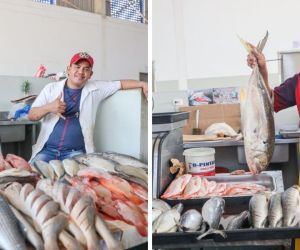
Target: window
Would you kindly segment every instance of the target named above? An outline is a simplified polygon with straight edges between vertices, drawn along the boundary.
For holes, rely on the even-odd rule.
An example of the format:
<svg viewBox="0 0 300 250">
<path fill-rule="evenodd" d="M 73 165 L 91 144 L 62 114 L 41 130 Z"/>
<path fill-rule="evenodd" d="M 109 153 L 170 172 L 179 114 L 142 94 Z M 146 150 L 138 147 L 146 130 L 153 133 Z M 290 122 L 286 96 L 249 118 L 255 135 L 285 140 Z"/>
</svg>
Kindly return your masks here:
<svg viewBox="0 0 300 250">
<path fill-rule="evenodd" d="M 54 5 L 56 5 L 56 0 L 33 0 L 36 2 L 44 3 Z"/>
<path fill-rule="evenodd" d="M 108 8 L 107 9 L 108 15 L 117 18 L 129 20 L 131 21 L 144 23 L 145 22 L 144 17 L 144 9 L 145 5 L 144 4 L 144 0 L 109 0 L 111 1 L 107 1 Z"/>
</svg>

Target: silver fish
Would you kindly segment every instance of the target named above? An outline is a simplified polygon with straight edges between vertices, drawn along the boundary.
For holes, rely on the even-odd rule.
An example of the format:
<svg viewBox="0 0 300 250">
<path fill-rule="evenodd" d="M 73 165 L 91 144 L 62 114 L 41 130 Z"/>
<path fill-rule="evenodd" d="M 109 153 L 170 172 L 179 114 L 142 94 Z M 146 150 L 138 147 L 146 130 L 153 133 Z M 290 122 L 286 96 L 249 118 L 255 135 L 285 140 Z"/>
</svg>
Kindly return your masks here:
<svg viewBox="0 0 300 250">
<path fill-rule="evenodd" d="M 300 209 L 299 204 L 300 200 L 299 195 L 300 191 L 300 187 L 296 185 L 294 185 L 286 190 L 286 191 L 282 193 L 281 200 L 283 212 L 283 226 L 286 227 L 291 226 L 296 226 L 300 221 Z"/>
<path fill-rule="evenodd" d="M 15 216 L 9 206 L 7 202 L 1 197 L 0 198 L 0 222 L 1 220 L 0 227 L 0 247 L 6 250 L 25 250 L 27 249 L 24 238 L 21 233 L 18 224 L 18 222 Z"/>
<path fill-rule="evenodd" d="M 157 209 L 163 212 L 171 209 L 171 206 L 169 204 L 162 200 L 158 199 L 153 199 L 152 202 L 152 207 L 153 209 Z"/>
<path fill-rule="evenodd" d="M 135 167 L 128 165 L 117 165 L 115 168 L 115 170 L 119 173 L 126 175 L 130 177 L 137 178 L 144 182 L 147 186 L 148 182 L 148 176 L 147 172 L 143 169 L 141 168 Z"/>
<path fill-rule="evenodd" d="M 188 232 L 192 232 L 196 231 L 201 227 L 202 221 L 202 216 L 200 212 L 195 209 L 189 209 L 191 210 L 187 210 L 181 217 L 179 223 L 179 230 L 181 231 Z"/>
<path fill-rule="evenodd" d="M 71 159 L 64 159 L 62 162 L 65 172 L 69 175 L 72 176 L 72 177 L 76 175 L 79 170 L 79 166 L 77 162 L 75 160 Z"/>
<path fill-rule="evenodd" d="M 146 164 L 142 162 L 136 158 L 128 155 L 112 152 L 103 152 L 105 153 L 101 153 L 101 155 L 114 161 L 117 162 L 121 165 L 127 165 L 135 167 L 138 167 L 146 169 L 148 168 L 147 164 Z"/>
<path fill-rule="evenodd" d="M 59 160 L 52 160 L 50 161 L 49 162 L 49 163 L 52 167 L 57 177 L 57 179 L 60 179 L 65 173 L 65 172 L 62 162 Z"/>
<path fill-rule="evenodd" d="M 221 218 L 223 213 L 224 213 L 225 201 L 223 198 L 217 197 L 213 197 L 211 198 L 205 202 L 202 208 L 202 216 L 204 221 L 208 224 L 209 228 L 209 230 L 203 234 L 196 238 L 199 240 L 208 235 L 209 234 L 215 234 L 213 233 L 219 234 L 224 237 L 226 237 L 226 235 L 223 231 L 219 230 L 218 230 Z"/>
<path fill-rule="evenodd" d="M 154 222 L 162 213 L 162 211 L 158 209 L 152 208 L 152 222 Z"/>
<path fill-rule="evenodd" d="M 38 160 L 34 162 L 35 166 L 40 173 L 46 178 L 48 178 L 52 180 L 56 179 L 55 178 L 55 174 L 53 169 L 50 164 L 46 162 L 41 160 Z"/>
<path fill-rule="evenodd" d="M 249 215 L 249 211 L 244 211 L 242 212 L 236 216 L 233 217 L 229 222 L 226 228 L 226 230 L 233 230 L 242 228 L 244 224 L 249 218 L 250 214 Z"/>
<path fill-rule="evenodd" d="M 269 227 L 275 228 L 276 227 L 281 227 L 283 222 L 283 211 L 281 201 L 281 193 L 275 193 L 270 197 L 268 213 L 268 217 Z"/>
<path fill-rule="evenodd" d="M 243 116 L 243 123 L 244 127 L 243 131 L 246 160 L 251 173 L 256 174 L 266 169 L 273 155 L 275 139 L 275 131 L 273 111 L 273 105 L 263 79 L 260 73 L 257 64 L 254 68 L 249 80 L 245 104 L 245 108 Z M 262 51 L 262 50 L 267 38 L 267 34 L 258 50 Z"/>
<path fill-rule="evenodd" d="M 94 153 L 92 154 L 88 154 L 78 155 L 72 158 L 74 159 L 78 162 L 82 164 L 84 164 L 90 167 L 100 168 L 101 169 L 107 172 L 112 173 L 117 173 L 117 170 L 116 172 L 115 168 L 118 164 L 118 163 L 110 159 L 106 158 L 99 154 Z"/>
<path fill-rule="evenodd" d="M 178 206 L 174 206 L 173 208 L 162 213 L 153 223 L 152 228 L 152 232 L 155 233 L 173 232 L 177 230 L 177 226 L 179 225 L 180 216 L 181 212 Z"/>
<path fill-rule="evenodd" d="M 251 223 L 254 228 L 263 228 L 267 226 L 268 206 L 268 198 L 266 194 L 264 193 L 260 194 L 255 194 L 255 195 L 251 197 L 249 204 L 250 217 Z"/>
</svg>

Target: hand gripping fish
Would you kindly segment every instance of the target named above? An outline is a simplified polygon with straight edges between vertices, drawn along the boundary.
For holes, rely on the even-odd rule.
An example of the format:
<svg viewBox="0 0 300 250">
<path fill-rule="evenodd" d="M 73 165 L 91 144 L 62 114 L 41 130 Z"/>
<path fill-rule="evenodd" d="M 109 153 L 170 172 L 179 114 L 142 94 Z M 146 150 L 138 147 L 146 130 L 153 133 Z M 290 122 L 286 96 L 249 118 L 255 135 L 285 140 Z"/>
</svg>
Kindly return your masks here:
<svg viewBox="0 0 300 250">
<path fill-rule="evenodd" d="M 257 174 L 266 169 L 273 155 L 275 139 L 275 134 L 273 110 L 273 105 L 262 77 L 259 71 L 258 64 L 254 68 L 249 80 L 247 91 L 245 112 L 243 117 L 244 131 L 243 130 L 244 138 L 244 143 L 246 159 L 249 168 L 252 174 Z M 265 46 L 268 36 L 268 31 L 264 38 L 257 46 L 257 50 L 261 52 Z M 250 44 L 241 39 L 240 39 L 249 53 L 250 51 Z"/>
</svg>

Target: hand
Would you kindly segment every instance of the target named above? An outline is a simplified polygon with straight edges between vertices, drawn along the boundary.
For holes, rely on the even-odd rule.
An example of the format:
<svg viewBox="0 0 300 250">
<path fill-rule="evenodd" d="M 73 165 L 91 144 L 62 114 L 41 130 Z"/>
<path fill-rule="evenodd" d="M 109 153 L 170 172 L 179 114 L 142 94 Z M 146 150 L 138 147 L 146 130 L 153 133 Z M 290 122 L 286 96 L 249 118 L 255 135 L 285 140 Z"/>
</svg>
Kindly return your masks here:
<svg viewBox="0 0 300 250">
<path fill-rule="evenodd" d="M 142 82 L 142 88 L 144 95 L 148 101 L 148 84 L 147 83 L 142 81 L 141 84 Z"/>
<path fill-rule="evenodd" d="M 252 48 L 250 53 L 248 54 L 247 59 L 247 63 L 249 67 L 253 68 L 258 64 L 259 69 L 262 70 L 266 70 L 266 62 L 264 54 L 258 51 L 254 45 L 249 44 L 251 47 Z"/>
<path fill-rule="evenodd" d="M 61 92 L 60 95 L 52 102 L 48 104 L 49 111 L 53 113 L 57 114 L 61 116 L 61 114 L 65 112 L 66 108 L 66 103 L 62 101 L 61 102 L 62 94 Z"/>
</svg>

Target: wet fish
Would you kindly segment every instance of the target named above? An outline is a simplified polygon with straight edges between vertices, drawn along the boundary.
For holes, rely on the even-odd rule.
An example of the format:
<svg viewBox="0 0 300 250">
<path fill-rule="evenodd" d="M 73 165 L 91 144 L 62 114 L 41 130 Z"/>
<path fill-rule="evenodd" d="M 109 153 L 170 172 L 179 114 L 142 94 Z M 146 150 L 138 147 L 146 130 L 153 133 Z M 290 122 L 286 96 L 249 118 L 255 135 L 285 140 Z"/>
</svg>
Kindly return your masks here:
<svg viewBox="0 0 300 250">
<path fill-rule="evenodd" d="M 135 167 L 128 165 L 116 165 L 115 168 L 115 170 L 119 173 L 127 175 L 131 177 L 137 178 L 141 180 L 147 185 L 148 183 L 148 176 L 147 172 L 143 169 L 141 168 Z"/>
<path fill-rule="evenodd" d="M 217 197 L 213 197 L 211 198 L 205 202 L 202 208 L 202 214 L 201 212 L 204 221 L 208 224 L 209 228 L 210 229 L 196 238 L 199 240 L 206 236 L 210 234 L 219 234 L 225 238 L 227 236 L 226 235 L 223 231 L 219 230 L 218 230 L 221 218 L 223 213 L 224 213 L 225 201 L 223 198 Z"/>
<path fill-rule="evenodd" d="M 283 222 L 283 211 L 281 201 L 281 193 L 275 193 L 270 197 L 268 213 L 268 217 L 269 227 L 275 228 L 276 227 L 281 227 Z"/>
<path fill-rule="evenodd" d="M 65 172 L 62 162 L 59 160 L 52 160 L 50 161 L 49 162 L 49 163 L 52 167 L 56 175 L 57 179 L 60 179 L 65 173 Z"/>
<path fill-rule="evenodd" d="M 65 172 L 69 175 L 73 177 L 73 176 L 77 175 L 77 174 L 79 170 L 79 166 L 78 164 L 75 160 L 71 159 L 64 159 L 62 162 Z"/>
<path fill-rule="evenodd" d="M 181 213 L 181 207 L 176 206 L 171 209 L 164 212 L 153 222 L 152 228 L 152 232 L 155 233 L 173 232 L 176 231 L 179 224 L 180 217 Z"/>
<path fill-rule="evenodd" d="M 283 226 L 286 227 L 292 227 L 297 225 L 300 221 L 300 209 L 299 205 L 300 199 L 299 192 L 300 194 L 300 187 L 296 185 L 294 185 L 286 190 L 286 191 L 282 193 L 281 200 L 283 212 Z"/>
<path fill-rule="evenodd" d="M 152 211 L 152 222 L 154 222 L 162 213 L 162 211 L 158 209 L 153 208 Z"/>
<path fill-rule="evenodd" d="M 148 169 L 148 168 L 147 164 L 144 163 L 137 159 L 137 158 L 127 155 L 114 152 L 103 152 L 105 153 L 101 153 L 101 155 L 114 161 L 120 164 L 121 165 L 127 165 L 140 168 Z"/>
<path fill-rule="evenodd" d="M 41 160 L 38 160 L 34 162 L 35 166 L 40 173 L 46 178 L 53 180 L 55 179 L 55 174 L 53 169 L 50 164 L 46 162 Z"/>
<path fill-rule="evenodd" d="M 171 206 L 169 204 L 162 200 L 158 199 L 153 199 L 152 202 L 152 207 L 153 209 L 157 209 L 163 212 L 164 212 L 171 209 Z"/>
<path fill-rule="evenodd" d="M 44 245 L 43 241 L 41 237 L 32 226 L 19 211 L 12 206 L 10 206 L 11 209 L 18 220 L 19 222 L 20 228 L 22 229 L 23 233 L 31 244 L 33 245 L 36 250 L 44 250 Z"/>
<path fill-rule="evenodd" d="M 244 211 L 242 212 L 236 216 L 233 217 L 229 222 L 226 228 L 226 230 L 233 230 L 242 228 L 246 221 L 247 222 L 248 220 L 250 215 L 249 211 Z"/>
<path fill-rule="evenodd" d="M 257 64 L 254 68 L 248 83 L 247 94 L 245 104 L 245 108 L 243 116 L 243 123 L 244 127 L 243 131 L 246 160 L 251 173 L 256 174 L 266 169 L 273 155 L 275 139 L 275 132 L 273 110 L 273 105 L 263 79 L 260 73 Z M 258 49 L 260 51 L 262 51 L 268 36 L 268 32 Z"/>
<path fill-rule="evenodd" d="M 11 168 L 12 169 L 7 169 L 0 172 L 0 184 L 10 183 L 10 182 L 29 183 L 33 183 L 37 181 L 39 175 L 36 173 L 28 172 L 27 170 Z"/>
<path fill-rule="evenodd" d="M 93 167 L 98 168 L 110 173 L 117 173 L 117 170 L 116 172 L 115 168 L 118 164 L 118 163 L 110 159 L 104 157 L 99 154 L 98 154 L 92 153 L 94 154 L 88 154 L 78 155 L 72 158 L 74 159 L 78 162 L 82 164 L 84 164 L 90 167 Z"/>
<path fill-rule="evenodd" d="M 202 221 L 202 216 L 200 212 L 194 209 L 189 209 L 191 210 L 187 210 L 181 217 L 179 223 L 179 230 L 181 231 L 188 232 L 192 232 L 196 231 L 201 227 Z"/>
<path fill-rule="evenodd" d="M 25 250 L 27 249 L 24 238 L 21 233 L 18 224 L 18 222 L 15 216 L 9 206 L 7 202 L 1 197 L 0 198 L 0 222 L 1 220 L 0 229 L 0 247 L 6 250 Z"/>
<path fill-rule="evenodd" d="M 260 193 L 262 194 L 255 194 L 255 195 L 251 197 L 249 204 L 250 218 L 251 223 L 254 228 L 263 228 L 267 226 L 268 206 L 268 198 L 266 194 L 264 193 Z"/>
</svg>

